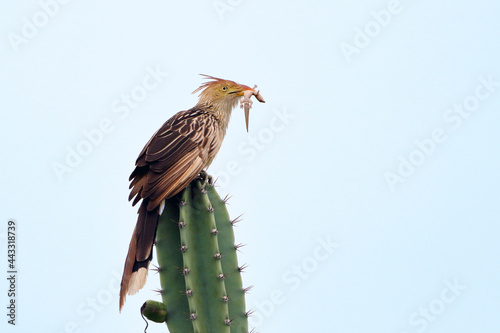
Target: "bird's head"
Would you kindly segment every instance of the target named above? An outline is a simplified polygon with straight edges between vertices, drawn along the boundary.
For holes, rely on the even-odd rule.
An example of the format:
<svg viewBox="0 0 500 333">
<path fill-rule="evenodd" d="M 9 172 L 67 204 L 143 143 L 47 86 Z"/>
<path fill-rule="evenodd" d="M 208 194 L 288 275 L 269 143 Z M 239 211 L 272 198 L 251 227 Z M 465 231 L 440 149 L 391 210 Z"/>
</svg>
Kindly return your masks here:
<svg viewBox="0 0 500 333">
<path fill-rule="evenodd" d="M 221 105 L 221 106 L 226 105 L 232 109 L 244 94 L 245 90 L 254 90 L 248 86 L 237 83 L 233 81 L 218 78 L 202 74 L 203 78 L 210 80 L 204 83 L 197 89 L 193 93 L 193 94 L 201 91 L 198 104 Z"/>
</svg>

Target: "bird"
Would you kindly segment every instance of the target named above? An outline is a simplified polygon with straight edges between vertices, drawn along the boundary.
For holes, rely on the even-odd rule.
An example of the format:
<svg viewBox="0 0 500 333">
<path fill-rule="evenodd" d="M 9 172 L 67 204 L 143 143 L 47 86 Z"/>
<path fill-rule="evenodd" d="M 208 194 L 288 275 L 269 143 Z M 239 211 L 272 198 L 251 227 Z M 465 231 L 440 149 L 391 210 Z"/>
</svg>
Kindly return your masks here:
<svg viewBox="0 0 500 333">
<path fill-rule="evenodd" d="M 141 200 L 138 212 L 138 217 L 129 246 L 124 266 L 120 289 L 119 309 L 121 313 L 127 294 L 132 295 L 144 287 L 147 278 L 148 268 L 153 256 L 153 250 L 158 222 L 164 206 L 164 201 L 174 196 L 184 189 L 201 173 L 205 172 L 214 159 L 220 148 L 226 133 L 232 111 L 242 98 L 253 94 L 257 96 L 258 92 L 248 86 L 232 81 L 201 74 L 207 80 L 192 93 L 200 92 L 197 104 L 190 109 L 178 112 L 165 122 L 151 138 L 140 153 L 135 163 L 135 168 L 129 178 L 131 188 L 129 199 L 134 207 Z M 246 114 L 249 108 L 245 108 Z"/>
</svg>

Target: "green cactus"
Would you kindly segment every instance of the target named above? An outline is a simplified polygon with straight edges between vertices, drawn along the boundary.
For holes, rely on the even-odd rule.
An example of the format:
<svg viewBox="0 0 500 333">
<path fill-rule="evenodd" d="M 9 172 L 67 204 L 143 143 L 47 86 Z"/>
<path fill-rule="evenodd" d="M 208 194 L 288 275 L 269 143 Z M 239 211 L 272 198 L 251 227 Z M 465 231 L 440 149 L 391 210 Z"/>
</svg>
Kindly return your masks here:
<svg viewBox="0 0 500 333">
<path fill-rule="evenodd" d="M 160 322 L 166 321 L 170 333 L 248 333 L 248 314 L 245 310 L 245 291 L 242 287 L 241 270 L 237 263 L 237 248 L 234 243 L 233 222 L 229 217 L 224 200 L 219 197 L 213 185 L 198 179 L 192 182 L 183 192 L 165 202 L 165 207 L 159 221 L 156 237 L 156 251 L 159 265 L 158 269 L 160 276 L 162 303 L 148 300 L 140 310 L 151 321 Z"/>
</svg>

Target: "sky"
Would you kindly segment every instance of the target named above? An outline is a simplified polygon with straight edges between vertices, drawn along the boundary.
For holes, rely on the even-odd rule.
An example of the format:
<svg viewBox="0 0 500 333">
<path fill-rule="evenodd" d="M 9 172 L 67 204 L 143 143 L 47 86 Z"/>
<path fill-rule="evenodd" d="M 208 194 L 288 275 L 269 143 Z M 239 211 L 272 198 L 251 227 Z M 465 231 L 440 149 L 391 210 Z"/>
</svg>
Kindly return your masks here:
<svg viewBox="0 0 500 333">
<path fill-rule="evenodd" d="M 247 307 L 256 311 L 248 322 L 258 332 L 333 332 L 346 333 L 497 332 L 499 325 L 500 186 L 498 149 L 500 142 L 499 2 L 406 0 L 362 1 L 245 1 L 241 0 L 167 1 L 97 1 L 41 0 L 37 1 L 3 1 L 0 5 L 0 181 L 3 189 L 0 204 L 0 233 L 2 332 L 144 332 L 145 324 L 138 311 L 146 299 L 160 300 L 153 290 L 159 288 L 159 276 L 151 271 L 145 288 L 128 299 L 120 315 L 118 311 L 118 290 L 126 253 L 136 220 L 136 210 L 128 201 L 128 180 L 138 154 L 154 132 L 175 113 L 194 106 L 198 96 L 190 94 L 203 82 L 202 73 L 258 87 L 266 103 L 253 103 L 247 134 L 242 109 L 235 108 L 223 146 L 208 171 L 217 179 L 219 195 L 231 194 L 228 209 L 233 218 L 243 213 L 243 220 L 235 230 L 236 241 L 245 244 L 238 259 L 249 266 L 243 276 L 244 286 L 254 286 L 246 299 Z M 150 323 L 148 333 L 167 332 L 167 325 Z M 14 273 L 9 273 L 9 243 L 15 250 Z M 11 302 L 15 304 L 14 326 L 8 322 Z"/>
</svg>

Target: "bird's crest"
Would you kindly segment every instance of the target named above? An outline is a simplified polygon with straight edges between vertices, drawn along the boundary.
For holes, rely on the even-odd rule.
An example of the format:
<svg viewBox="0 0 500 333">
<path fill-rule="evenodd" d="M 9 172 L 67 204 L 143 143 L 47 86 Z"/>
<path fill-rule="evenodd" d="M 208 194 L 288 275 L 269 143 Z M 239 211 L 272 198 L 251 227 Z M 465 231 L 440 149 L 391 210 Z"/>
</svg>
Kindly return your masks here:
<svg viewBox="0 0 500 333">
<path fill-rule="evenodd" d="M 194 94 L 209 87 L 211 85 L 218 82 L 225 81 L 227 81 L 223 79 L 214 77 L 209 75 L 201 74 L 199 74 L 205 78 L 203 79 L 212 80 L 210 81 L 204 82 L 201 86 L 191 93 Z"/>
</svg>

